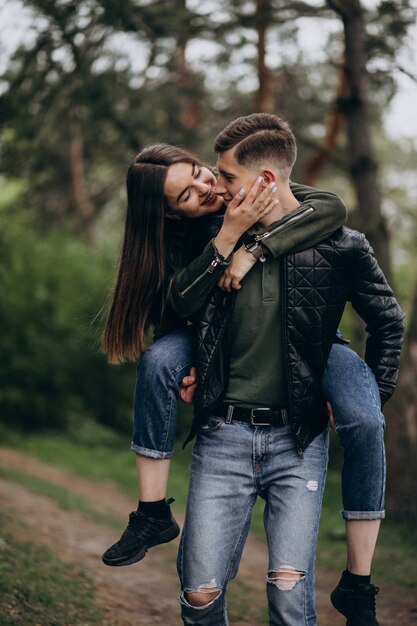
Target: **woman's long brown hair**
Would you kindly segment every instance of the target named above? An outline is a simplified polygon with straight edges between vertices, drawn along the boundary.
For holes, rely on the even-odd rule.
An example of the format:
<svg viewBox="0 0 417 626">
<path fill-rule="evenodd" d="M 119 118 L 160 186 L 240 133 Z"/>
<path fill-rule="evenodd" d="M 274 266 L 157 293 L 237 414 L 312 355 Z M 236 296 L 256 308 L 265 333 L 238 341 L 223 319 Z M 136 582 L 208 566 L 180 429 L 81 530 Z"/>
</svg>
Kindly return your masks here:
<svg viewBox="0 0 417 626">
<path fill-rule="evenodd" d="M 102 345 L 110 363 L 120 363 L 130 360 L 137 360 L 144 350 L 146 334 L 152 326 L 157 326 L 161 320 L 166 292 L 166 267 L 168 248 L 166 221 L 169 210 L 164 193 L 164 186 L 169 165 L 180 162 L 191 163 L 199 162 L 191 154 L 179 148 L 165 144 L 159 144 L 142 149 L 129 168 L 127 175 L 127 210 L 123 243 L 120 255 L 117 280 L 102 337 Z"/>
</svg>

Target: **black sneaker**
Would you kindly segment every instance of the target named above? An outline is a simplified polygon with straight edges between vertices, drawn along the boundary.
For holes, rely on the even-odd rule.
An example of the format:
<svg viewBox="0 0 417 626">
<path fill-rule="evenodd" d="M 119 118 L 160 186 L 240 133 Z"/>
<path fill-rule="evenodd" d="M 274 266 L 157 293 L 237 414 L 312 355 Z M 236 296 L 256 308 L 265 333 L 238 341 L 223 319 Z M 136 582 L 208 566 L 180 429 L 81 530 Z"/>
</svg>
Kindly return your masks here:
<svg viewBox="0 0 417 626">
<path fill-rule="evenodd" d="M 346 626 L 379 626 L 376 616 L 376 596 L 379 592 L 379 588 L 371 584 L 359 584 L 353 589 L 344 588 L 339 585 L 331 594 L 331 601 L 334 607 L 347 618 Z"/>
<path fill-rule="evenodd" d="M 103 554 L 102 559 L 105 564 L 111 566 L 120 566 L 132 564 L 143 559 L 148 549 L 157 545 L 169 542 L 178 536 L 181 531 L 171 512 L 169 518 L 163 520 L 151 518 L 140 512 L 135 511 L 129 514 L 129 522 L 119 541 L 113 545 Z M 170 499 L 167 503 L 173 502 Z"/>
</svg>

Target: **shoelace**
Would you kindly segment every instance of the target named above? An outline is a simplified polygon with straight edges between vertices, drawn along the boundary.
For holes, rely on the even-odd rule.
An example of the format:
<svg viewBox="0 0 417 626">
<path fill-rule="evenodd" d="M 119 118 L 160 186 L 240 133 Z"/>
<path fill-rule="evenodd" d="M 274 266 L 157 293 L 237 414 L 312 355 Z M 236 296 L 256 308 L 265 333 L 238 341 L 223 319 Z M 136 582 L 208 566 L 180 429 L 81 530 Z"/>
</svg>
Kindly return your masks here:
<svg viewBox="0 0 417 626">
<path fill-rule="evenodd" d="M 145 539 L 150 539 L 155 533 L 155 520 L 150 521 L 145 515 L 136 513 L 138 512 L 132 512 L 129 516 L 129 521 L 127 529 L 132 531 L 138 538 Z"/>
</svg>

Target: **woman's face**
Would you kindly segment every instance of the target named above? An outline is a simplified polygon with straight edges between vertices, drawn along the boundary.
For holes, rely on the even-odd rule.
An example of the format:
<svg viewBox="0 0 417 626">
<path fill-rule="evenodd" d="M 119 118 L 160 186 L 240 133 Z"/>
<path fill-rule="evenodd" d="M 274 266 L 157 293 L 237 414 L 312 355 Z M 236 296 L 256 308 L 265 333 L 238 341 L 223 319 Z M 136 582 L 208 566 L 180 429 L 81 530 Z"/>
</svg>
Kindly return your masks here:
<svg viewBox="0 0 417 626">
<path fill-rule="evenodd" d="M 216 184 L 216 177 L 207 167 L 192 163 L 179 162 L 169 166 L 164 187 L 164 192 L 169 206 L 172 211 L 172 214 L 189 218 L 197 218 L 207 214 L 217 212 L 223 204 L 223 198 L 213 193 L 213 190 Z"/>
</svg>

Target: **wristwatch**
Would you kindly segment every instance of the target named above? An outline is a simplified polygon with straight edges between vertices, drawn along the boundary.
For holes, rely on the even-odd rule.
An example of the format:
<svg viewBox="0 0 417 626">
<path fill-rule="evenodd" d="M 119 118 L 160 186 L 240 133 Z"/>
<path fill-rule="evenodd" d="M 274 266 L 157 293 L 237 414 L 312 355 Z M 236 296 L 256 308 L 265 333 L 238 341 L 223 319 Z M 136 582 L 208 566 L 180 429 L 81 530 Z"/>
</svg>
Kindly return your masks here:
<svg viewBox="0 0 417 626">
<path fill-rule="evenodd" d="M 266 260 L 264 253 L 264 250 L 261 242 L 255 240 L 244 244 L 245 250 L 249 252 L 254 256 L 256 260 L 260 260 L 261 262 L 265 262 Z"/>
</svg>

